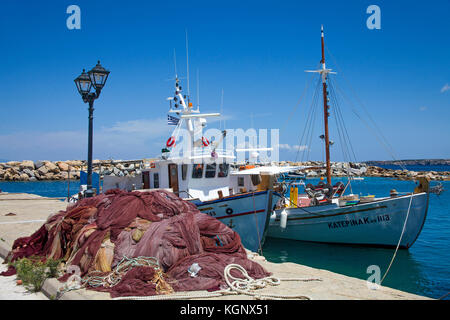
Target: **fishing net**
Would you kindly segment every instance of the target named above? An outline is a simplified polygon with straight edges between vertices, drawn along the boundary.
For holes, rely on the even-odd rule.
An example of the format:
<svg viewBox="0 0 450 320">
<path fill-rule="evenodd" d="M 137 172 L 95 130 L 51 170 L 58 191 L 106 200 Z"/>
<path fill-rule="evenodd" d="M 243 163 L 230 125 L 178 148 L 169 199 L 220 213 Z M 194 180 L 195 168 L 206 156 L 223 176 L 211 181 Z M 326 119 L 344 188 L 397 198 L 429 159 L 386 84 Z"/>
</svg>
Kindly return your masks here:
<svg viewBox="0 0 450 320">
<path fill-rule="evenodd" d="M 62 259 L 65 263 L 67 269 L 77 266 L 84 288 L 110 292 L 112 297 L 166 294 L 174 291 L 207 290 L 217 290 L 225 285 L 224 270 L 227 264 L 236 263 L 244 267 L 252 278 L 260 278 L 271 275 L 258 264 L 248 259 L 239 235 L 220 221 L 200 212 L 195 205 L 178 197 L 174 194 L 163 190 L 140 192 L 136 191 L 130 192 L 114 189 L 94 197 L 83 199 L 61 211 L 50 216 L 44 224 L 32 236 L 16 239 L 7 260 L 14 261 L 23 257 L 38 256 L 45 258 Z M 16 272 L 11 266 L 3 275 L 11 275 Z M 72 274 L 68 271 L 59 281 L 66 281 Z M 190 269 L 196 263 L 198 267 L 196 274 L 192 273 Z"/>
</svg>

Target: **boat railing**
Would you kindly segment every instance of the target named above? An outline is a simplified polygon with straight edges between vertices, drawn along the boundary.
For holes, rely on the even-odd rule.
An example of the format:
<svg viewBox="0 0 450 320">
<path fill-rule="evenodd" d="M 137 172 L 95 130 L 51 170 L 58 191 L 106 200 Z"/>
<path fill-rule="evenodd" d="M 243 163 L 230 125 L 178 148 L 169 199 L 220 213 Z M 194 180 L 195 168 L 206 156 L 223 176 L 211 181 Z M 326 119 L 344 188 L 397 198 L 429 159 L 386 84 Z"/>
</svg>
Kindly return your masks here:
<svg viewBox="0 0 450 320">
<path fill-rule="evenodd" d="M 208 148 L 203 148 L 201 149 L 194 149 L 192 153 L 192 156 L 207 156 L 211 157 L 215 155 L 217 156 L 224 157 L 224 156 L 229 157 L 234 157 L 233 150 L 224 149 L 220 149 L 212 150 Z"/>
</svg>

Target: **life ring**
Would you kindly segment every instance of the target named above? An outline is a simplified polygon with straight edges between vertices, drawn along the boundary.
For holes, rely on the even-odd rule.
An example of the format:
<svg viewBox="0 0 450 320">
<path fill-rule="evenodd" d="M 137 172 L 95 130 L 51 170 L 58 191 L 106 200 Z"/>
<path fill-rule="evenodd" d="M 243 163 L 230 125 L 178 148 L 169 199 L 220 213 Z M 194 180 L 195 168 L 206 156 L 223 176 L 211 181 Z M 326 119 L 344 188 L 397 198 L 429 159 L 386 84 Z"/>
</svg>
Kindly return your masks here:
<svg viewBox="0 0 450 320">
<path fill-rule="evenodd" d="M 175 138 L 172 136 L 167 140 L 166 145 L 167 147 L 171 147 L 175 145 Z"/>
<path fill-rule="evenodd" d="M 202 137 L 202 143 L 204 147 L 207 147 L 210 143 L 208 139 L 204 137 Z"/>
</svg>

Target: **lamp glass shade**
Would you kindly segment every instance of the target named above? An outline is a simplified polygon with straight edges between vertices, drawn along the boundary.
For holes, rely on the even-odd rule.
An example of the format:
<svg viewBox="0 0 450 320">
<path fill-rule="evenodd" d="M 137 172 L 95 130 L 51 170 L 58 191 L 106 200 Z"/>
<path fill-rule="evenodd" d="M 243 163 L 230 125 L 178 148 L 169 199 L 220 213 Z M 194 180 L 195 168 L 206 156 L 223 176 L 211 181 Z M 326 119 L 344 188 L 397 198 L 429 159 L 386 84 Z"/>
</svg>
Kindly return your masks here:
<svg viewBox="0 0 450 320">
<path fill-rule="evenodd" d="M 80 94 L 83 95 L 85 95 L 89 93 L 91 89 L 92 85 L 92 83 L 90 79 L 88 74 L 86 73 L 84 69 L 81 75 L 77 77 L 74 81 Z"/>
<path fill-rule="evenodd" d="M 101 66 L 100 61 L 98 61 L 97 65 L 91 70 L 88 73 L 92 84 L 96 90 L 101 90 L 104 86 L 110 72 Z"/>
</svg>

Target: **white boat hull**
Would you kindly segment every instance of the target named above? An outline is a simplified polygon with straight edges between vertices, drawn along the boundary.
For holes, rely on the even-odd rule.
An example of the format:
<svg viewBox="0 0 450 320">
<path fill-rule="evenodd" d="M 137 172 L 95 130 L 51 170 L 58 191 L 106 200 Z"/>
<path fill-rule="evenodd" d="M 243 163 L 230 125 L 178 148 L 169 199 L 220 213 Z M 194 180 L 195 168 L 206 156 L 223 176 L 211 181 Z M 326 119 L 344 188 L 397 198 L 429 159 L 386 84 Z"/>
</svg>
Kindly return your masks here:
<svg viewBox="0 0 450 320">
<path fill-rule="evenodd" d="M 404 225 L 410 202 L 411 195 L 389 198 L 372 202 L 342 207 L 337 206 L 337 204 L 300 208 L 287 208 L 287 221 L 285 229 L 280 227 L 281 210 L 277 210 L 271 218 L 267 237 L 306 241 L 328 243 L 381 246 L 397 246 Z M 421 232 L 426 217 L 428 205 L 428 193 L 412 194 L 411 208 L 400 245 L 401 249 L 411 247 Z"/>
<path fill-rule="evenodd" d="M 192 201 L 202 213 L 207 214 L 219 220 L 230 227 L 239 234 L 243 245 L 245 248 L 254 252 L 258 252 L 263 245 L 270 218 L 272 203 L 272 191 L 258 191 L 260 192 L 249 193 L 242 195 L 238 195 L 210 201 Z"/>
</svg>

